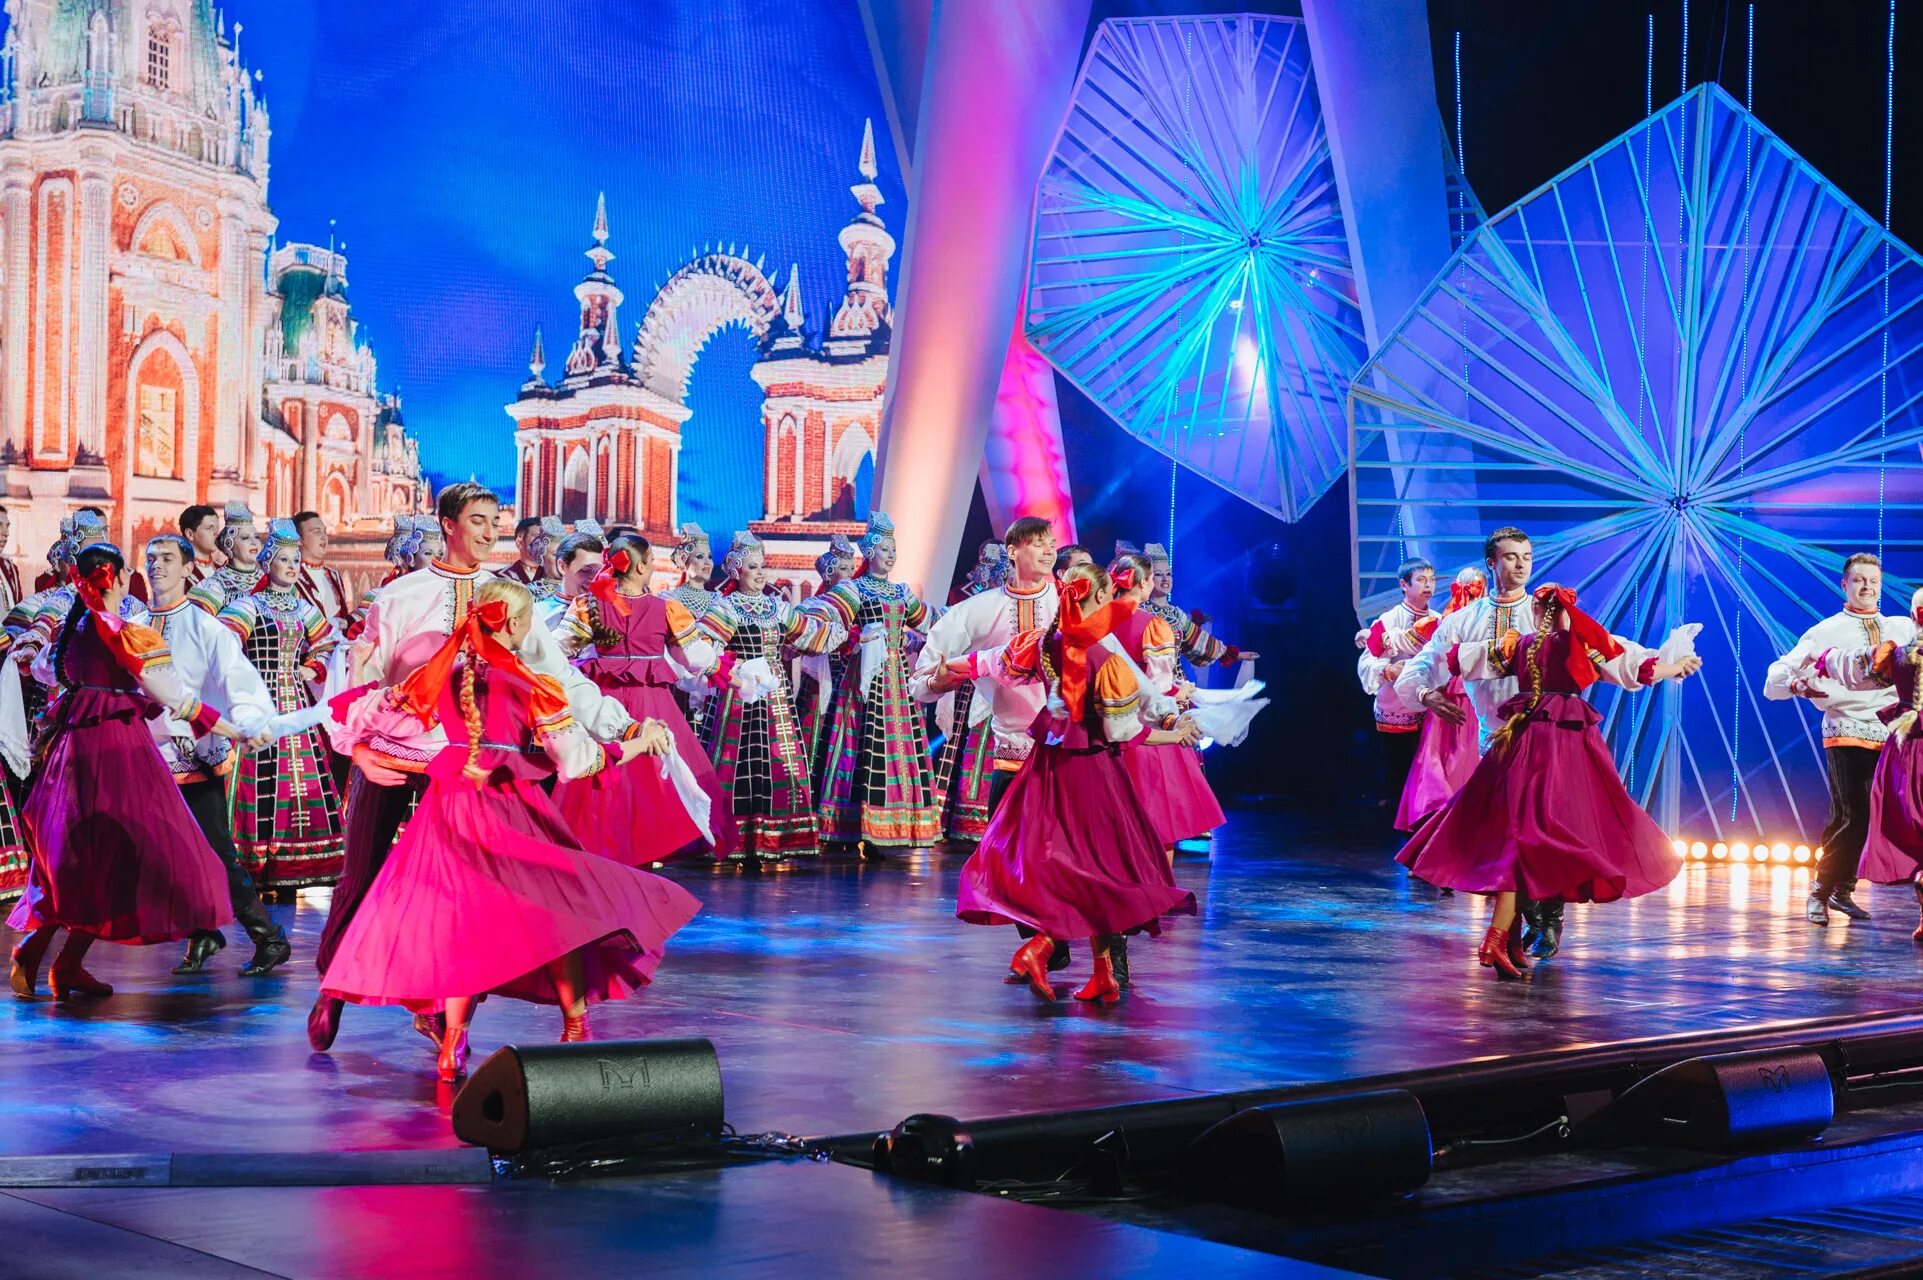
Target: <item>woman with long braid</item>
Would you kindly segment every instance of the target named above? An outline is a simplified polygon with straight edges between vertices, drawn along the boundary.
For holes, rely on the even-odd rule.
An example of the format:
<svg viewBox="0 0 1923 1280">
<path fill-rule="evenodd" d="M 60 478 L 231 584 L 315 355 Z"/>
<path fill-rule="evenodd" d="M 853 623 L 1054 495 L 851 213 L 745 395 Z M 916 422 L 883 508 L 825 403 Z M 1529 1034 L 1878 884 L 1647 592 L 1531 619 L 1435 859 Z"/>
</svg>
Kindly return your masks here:
<svg viewBox="0 0 1923 1280">
<path fill-rule="evenodd" d="M 533 624 L 533 595 L 521 583 L 491 578 L 478 587 L 464 620 L 436 653 L 397 687 L 365 693 L 427 724 L 445 724 L 448 741 L 428 765 L 428 785 L 413 815 L 342 936 L 322 979 L 326 996 L 356 1003 L 401 1004 L 419 1011 L 444 1006 L 447 1026 L 439 1044 L 438 1075 L 449 1082 L 465 1071 L 467 1020 L 476 996 L 491 993 L 561 1007 L 564 1042 L 590 1039 L 586 1006 L 592 1001 L 623 998 L 650 981 L 667 939 L 698 912 L 699 903 L 674 883 L 591 853 L 581 846 L 539 784 L 549 774 L 580 779 L 669 748 L 673 738 L 659 721 L 645 721 L 637 735 L 617 744 L 597 744 L 575 721 L 559 681 L 528 669 L 518 653 Z"/>
<path fill-rule="evenodd" d="M 1522 978 L 1530 967 L 1522 946 L 1518 897 L 1605 902 L 1640 896 L 1670 883 L 1682 866 L 1668 836 L 1628 794 L 1598 729 L 1601 716 L 1582 695 L 1598 678 L 1632 691 L 1694 674 L 1702 663 L 1693 653 L 1668 663 L 1653 652 L 1617 639 L 1576 606 L 1576 592 L 1548 583 L 1533 592 L 1534 633 L 1452 645 L 1445 656 L 1449 673 L 1472 681 L 1514 672 L 1520 689 L 1498 709 L 1504 722 L 1464 787 L 1406 844 L 1397 859 L 1416 876 L 1439 887 L 1493 896 L 1494 914 L 1478 953 L 1479 963 L 1506 978 Z"/>
<path fill-rule="evenodd" d="M 174 676 L 169 651 L 159 633 L 118 616 L 128 588 L 124 557 L 117 547 L 100 542 L 77 553 L 77 595 L 54 645 L 52 664 L 60 691 L 44 743 L 40 771 L 22 813 L 32 857 L 29 887 L 7 924 L 28 935 L 12 953 L 10 983 L 16 997 L 34 997 L 40 963 L 59 928 L 71 936 L 51 969 L 54 997 L 109 996 L 113 989 L 86 972 L 82 958 L 95 940 L 142 945 L 185 939 L 196 931 L 217 929 L 232 919 L 226 872 L 188 809 L 150 733 L 146 718 L 161 708 L 199 731 L 241 741 L 244 735 L 214 710 L 188 695 Z"/>
</svg>

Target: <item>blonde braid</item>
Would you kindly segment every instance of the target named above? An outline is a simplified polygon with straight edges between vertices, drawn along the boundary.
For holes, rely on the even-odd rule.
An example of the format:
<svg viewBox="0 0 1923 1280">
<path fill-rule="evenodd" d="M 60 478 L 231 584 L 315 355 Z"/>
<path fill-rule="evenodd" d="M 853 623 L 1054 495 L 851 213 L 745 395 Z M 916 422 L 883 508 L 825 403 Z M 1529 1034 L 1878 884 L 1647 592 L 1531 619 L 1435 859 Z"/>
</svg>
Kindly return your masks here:
<svg viewBox="0 0 1923 1280">
<path fill-rule="evenodd" d="M 476 694 L 478 656 L 469 651 L 468 660 L 462 673 L 459 698 L 469 738 L 468 759 L 462 773 L 479 789 L 485 782 L 489 772 L 479 764 L 483 731 L 483 724 Z"/>
</svg>

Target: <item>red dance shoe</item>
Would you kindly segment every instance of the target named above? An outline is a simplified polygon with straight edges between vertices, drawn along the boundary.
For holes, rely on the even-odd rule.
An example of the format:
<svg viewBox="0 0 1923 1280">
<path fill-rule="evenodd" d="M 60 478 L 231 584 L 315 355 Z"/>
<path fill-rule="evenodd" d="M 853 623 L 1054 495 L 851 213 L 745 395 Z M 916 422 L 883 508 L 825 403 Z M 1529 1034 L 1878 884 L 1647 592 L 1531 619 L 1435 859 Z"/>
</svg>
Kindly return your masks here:
<svg viewBox="0 0 1923 1280">
<path fill-rule="evenodd" d="M 1507 936 L 1506 951 L 1512 965 L 1520 972 L 1525 973 L 1534 967 L 1523 941 L 1523 930 L 1521 918 L 1519 914 L 1517 918 L 1512 924 Z"/>
<path fill-rule="evenodd" d="M 39 968 L 52 937 L 51 931 L 47 931 L 45 936 L 35 946 L 35 935 L 31 935 L 11 952 L 10 985 L 13 993 L 18 999 L 29 1000 L 36 998 Z"/>
<path fill-rule="evenodd" d="M 592 1041 L 593 1036 L 585 1006 L 579 1014 L 564 1014 L 564 1023 L 560 1043 L 566 1043 Z"/>
<path fill-rule="evenodd" d="M 1487 931 L 1478 953 L 1478 959 L 1481 966 L 1494 968 L 1500 977 L 1519 978 L 1525 976 L 1509 955 L 1509 935 L 1502 929 L 1492 926 Z"/>
<path fill-rule="evenodd" d="M 1095 957 L 1093 975 L 1086 985 L 1073 996 L 1077 1001 L 1098 1002 L 1104 1005 L 1112 1005 L 1120 1001 L 1121 989 L 1115 975 L 1111 956 L 1105 953 Z"/>
<path fill-rule="evenodd" d="M 1047 965 L 1054 948 L 1053 943 L 1048 937 L 1038 934 L 1024 943 L 1010 961 L 1010 974 L 1026 980 L 1034 991 L 1045 1000 L 1054 1001 L 1057 997 L 1047 975 Z"/>
<path fill-rule="evenodd" d="M 467 1029 L 463 1026 L 442 1036 L 437 1064 L 438 1076 L 441 1082 L 452 1083 L 465 1075 L 468 1056 Z"/>
<path fill-rule="evenodd" d="M 103 998 L 113 995 L 113 988 L 108 984 L 97 979 L 82 966 L 76 965 L 64 969 L 57 964 L 50 972 L 50 988 L 55 1000 L 64 1001 L 74 997 L 90 997 Z"/>
</svg>

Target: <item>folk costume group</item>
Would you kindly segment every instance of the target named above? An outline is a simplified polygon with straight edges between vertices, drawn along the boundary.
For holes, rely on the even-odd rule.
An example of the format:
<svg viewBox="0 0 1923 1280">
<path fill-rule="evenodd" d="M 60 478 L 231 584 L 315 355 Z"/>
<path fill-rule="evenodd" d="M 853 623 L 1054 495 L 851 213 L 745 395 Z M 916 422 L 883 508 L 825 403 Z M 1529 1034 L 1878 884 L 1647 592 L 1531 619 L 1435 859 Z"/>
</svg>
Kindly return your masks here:
<svg viewBox="0 0 1923 1280">
<path fill-rule="evenodd" d="M 1477 954 L 1498 977 L 1526 977 L 1532 963 L 1559 951 L 1566 902 L 1608 902 L 1652 892 L 1673 880 L 1683 861 L 1672 840 L 1629 797 L 1597 728 L 1601 716 L 1581 695 L 1597 679 L 1631 690 L 1690 677 L 1701 668 L 1684 627 L 1656 651 L 1609 633 L 1579 608 L 1575 591 L 1553 584 L 1530 587 L 1533 552 L 1527 533 L 1509 526 L 1489 535 L 1484 566 L 1462 569 L 1439 610 L 1434 566 L 1415 558 L 1400 567 L 1402 599 L 1357 636 L 1359 679 L 1373 702 L 1396 829 L 1410 834 L 1397 859 L 1413 876 L 1447 892 L 1459 890 L 1493 897 L 1493 914 Z M 1860 552 L 1842 563 L 1843 610 L 1816 623 L 1767 669 L 1766 698 L 1808 700 L 1820 712 L 1831 802 L 1804 912 L 1810 925 L 1827 926 L 1835 913 L 1860 921 L 1870 914 L 1854 897 L 1856 880 L 1912 885 L 1923 905 L 1923 788 L 1914 730 L 1923 706 L 1923 591 L 1902 618 L 1881 613 L 1882 571 L 1878 556 Z"/>
<path fill-rule="evenodd" d="M 859 545 L 837 538 L 816 565 L 824 585 L 810 597 L 774 589 L 764 548 L 744 532 L 716 567 L 707 536 L 687 525 L 669 558 L 679 585 L 656 592 L 661 566 L 640 530 L 530 517 L 515 530 L 516 563 L 492 572 L 499 500 L 470 482 L 443 490 L 435 515 L 397 519 L 384 580 L 356 599 L 327 562 L 327 526 L 314 512 L 260 526 L 244 506 L 188 508 L 173 532 L 147 541 L 138 573 L 95 510 L 75 513 L 31 595 L 7 578 L 0 666 L 0 754 L 18 785 L 0 794 L 0 900 L 13 899 L 12 992 L 35 1000 L 42 976 L 57 1000 L 111 995 L 82 963 L 94 942 L 186 944 L 176 974 L 202 973 L 226 945 L 222 927 L 237 920 L 254 945 L 241 973 L 262 978 L 290 961 L 293 948 L 262 902 L 308 887 L 331 887 L 307 1036 L 324 1053 L 350 1004 L 399 1004 L 434 1046 L 441 1079 L 463 1075 L 474 1006 L 490 994 L 556 1006 L 563 1040 L 590 1039 L 589 1007 L 645 987 L 699 902 L 649 867 L 696 852 L 754 869 L 839 848 L 871 858 L 940 842 L 974 848 L 960 875 L 959 918 L 1021 930 L 1009 977 L 1049 999 L 1076 937 L 1089 945 L 1094 973 L 1077 997 L 1112 1004 L 1129 981 L 1125 939 L 1195 907 L 1172 873 L 1173 849 L 1223 821 L 1194 747 L 1205 736 L 1234 743 L 1261 706 L 1255 685 L 1209 697 L 1181 678 L 1181 660 L 1230 666 L 1254 659 L 1211 637 L 1204 618 L 1172 605 L 1167 554 L 1123 547 L 1106 569 L 1082 548 L 1058 549 L 1047 521 L 1025 518 L 982 551 L 945 610 L 895 582 L 893 525 L 876 513 Z"/>
</svg>

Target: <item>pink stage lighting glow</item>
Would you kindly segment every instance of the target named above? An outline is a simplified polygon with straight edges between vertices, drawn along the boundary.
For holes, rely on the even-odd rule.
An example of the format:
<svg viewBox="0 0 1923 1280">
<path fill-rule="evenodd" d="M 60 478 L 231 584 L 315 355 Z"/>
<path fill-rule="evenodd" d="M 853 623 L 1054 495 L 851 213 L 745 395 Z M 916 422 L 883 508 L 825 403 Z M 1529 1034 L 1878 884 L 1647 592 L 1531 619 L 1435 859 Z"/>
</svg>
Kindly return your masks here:
<svg viewBox="0 0 1923 1280">
<path fill-rule="evenodd" d="M 998 534 L 1021 515 L 1049 518 L 1060 543 L 1076 541 L 1073 506 L 1069 488 L 1053 368 L 1026 340 L 1018 310 L 988 431 L 980 478 L 990 520 Z"/>
</svg>

